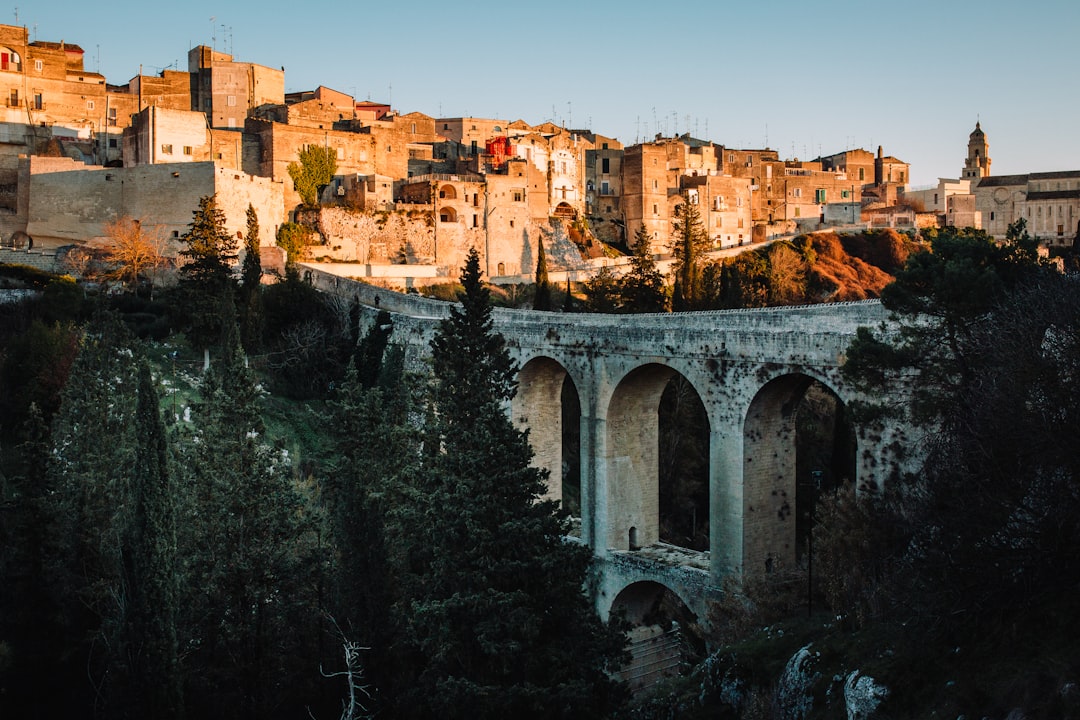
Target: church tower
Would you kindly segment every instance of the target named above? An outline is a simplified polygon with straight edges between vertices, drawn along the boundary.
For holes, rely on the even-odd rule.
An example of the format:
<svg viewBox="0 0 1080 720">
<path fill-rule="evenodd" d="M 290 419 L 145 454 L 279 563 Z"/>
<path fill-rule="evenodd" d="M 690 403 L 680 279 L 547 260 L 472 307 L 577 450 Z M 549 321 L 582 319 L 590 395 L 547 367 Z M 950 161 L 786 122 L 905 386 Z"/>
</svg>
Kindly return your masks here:
<svg viewBox="0 0 1080 720">
<path fill-rule="evenodd" d="M 988 155 L 988 145 L 985 134 L 981 129 L 979 121 L 969 137 L 968 152 L 963 171 L 962 178 L 970 180 L 976 183 L 982 178 L 990 176 L 991 159 Z"/>
</svg>

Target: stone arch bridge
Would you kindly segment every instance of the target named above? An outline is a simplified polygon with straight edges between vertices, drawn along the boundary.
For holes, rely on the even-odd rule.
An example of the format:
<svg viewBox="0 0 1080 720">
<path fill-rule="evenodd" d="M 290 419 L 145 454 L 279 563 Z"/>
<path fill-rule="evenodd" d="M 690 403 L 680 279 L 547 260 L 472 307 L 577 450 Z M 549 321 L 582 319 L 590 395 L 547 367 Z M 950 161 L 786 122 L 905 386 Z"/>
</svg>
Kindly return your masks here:
<svg viewBox="0 0 1080 720">
<path fill-rule="evenodd" d="M 839 372 L 845 351 L 859 326 L 878 326 L 888 314 L 876 300 L 828 305 L 672 314 L 626 315 L 571 314 L 495 309 L 494 323 L 519 365 L 519 388 L 509 410 L 514 421 L 529 429 L 536 464 L 550 470 L 549 495 L 562 499 L 564 473 L 563 386 L 570 383 L 577 392 L 581 539 L 597 556 L 594 591 L 597 610 L 606 618 L 616 602 L 630 614 L 643 613 L 661 588 L 673 592 L 698 619 L 706 621 L 708 601 L 719 596 L 725 577 L 763 572 L 797 560 L 795 508 L 798 494 L 794 409 L 809 385 L 819 383 L 845 405 L 861 398 Z M 695 552 L 660 542 L 658 407 L 667 382 L 679 375 L 695 390 L 708 419 L 708 550 Z M 394 316 L 394 340 L 426 354 L 438 320 L 446 316 L 450 304 L 359 283 L 311 269 L 309 278 L 320 290 L 359 300 L 368 313 L 386 309 Z M 872 427 L 853 426 L 853 481 L 883 483 L 906 462 L 904 428 L 879 423 Z"/>
</svg>

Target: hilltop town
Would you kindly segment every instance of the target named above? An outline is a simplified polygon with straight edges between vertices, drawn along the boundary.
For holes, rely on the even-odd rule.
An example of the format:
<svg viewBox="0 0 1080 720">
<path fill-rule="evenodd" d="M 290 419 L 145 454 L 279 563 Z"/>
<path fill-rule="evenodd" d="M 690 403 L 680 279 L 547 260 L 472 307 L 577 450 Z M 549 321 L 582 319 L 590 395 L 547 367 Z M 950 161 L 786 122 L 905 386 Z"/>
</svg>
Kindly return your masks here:
<svg viewBox="0 0 1080 720">
<path fill-rule="evenodd" d="M 25 27 L 0 25 L 0 91 L 6 99 L 0 131 L 0 237 L 5 250 L 34 248 L 56 256 L 69 247 L 104 243 L 107 223 L 128 216 L 165 243 L 165 254 L 174 256 L 200 197 L 215 194 L 230 232 L 243 236 L 247 205 L 254 207 L 267 246 L 283 224 L 302 218 L 318 231 L 310 258 L 349 264 L 344 274 L 357 277 L 407 276 L 420 283 L 455 275 L 470 248 L 478 248 L 487 277 L 508 281 L 531 276 L 541 242 L 555 268 L 588 270 L 609 246 L 624 247 L 642 226 L 651 234 L 654 253 L 669 253 L 672 222 L 683 202 L 695 203 L 713 249 L 735 248 L 785 235 L 830 227 L 915 229 L 930 226 L 977 227 L 1001 238 L 1012 221 L 1025 217 L 1029 232 L 1050 244 L 1071 243 L 1080 213 L 1080 171 L 992 177 L 987 137 L 979 125 L 971 135 L 960 179 L 943 179 L 932 188 L 911 188 L 909 164 L 878 150 L 850 149 L 809 160 L 782 158 L 776 149 L 730 147 L 686 134 L 628 146 L 598 132 L 501 118 L 436 118 L 417 111 L 405 113 L 325 87 L 286 94 L 285 71 L 236 59 L 204 44 L 189 50 L 187 71 L 166 69 L 153 76 L 138 74 L 119 86 L 84 68 L 84 49 L 66 42 L 31 41 Z M 287 168 L 308 145 L 324 148 L 336 157 L 336 173 L 320 195 L 318 213 L 306 213 Z"/>
</svg>

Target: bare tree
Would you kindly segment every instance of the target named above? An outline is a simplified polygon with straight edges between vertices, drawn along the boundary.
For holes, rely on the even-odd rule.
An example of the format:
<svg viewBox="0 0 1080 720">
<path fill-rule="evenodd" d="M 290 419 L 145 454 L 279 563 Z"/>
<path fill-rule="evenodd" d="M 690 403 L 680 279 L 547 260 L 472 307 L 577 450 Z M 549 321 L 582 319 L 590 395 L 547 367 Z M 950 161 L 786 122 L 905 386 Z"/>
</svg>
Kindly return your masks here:
<svg viewBox="0 0 1080 720">
<path fill-rule="evenodd" d="M 161 239 L 155 232 L 146 230 L 140 220 L 124 215 L 106 224 L 104 229 L 109 241 L 107 256 L 110 262 L 116 265 L 115 277 L 134 289 L 137 295 L 138 289 L 138 281 L 143 274 L 160 266 L 163 260 Z"/>
</svg>

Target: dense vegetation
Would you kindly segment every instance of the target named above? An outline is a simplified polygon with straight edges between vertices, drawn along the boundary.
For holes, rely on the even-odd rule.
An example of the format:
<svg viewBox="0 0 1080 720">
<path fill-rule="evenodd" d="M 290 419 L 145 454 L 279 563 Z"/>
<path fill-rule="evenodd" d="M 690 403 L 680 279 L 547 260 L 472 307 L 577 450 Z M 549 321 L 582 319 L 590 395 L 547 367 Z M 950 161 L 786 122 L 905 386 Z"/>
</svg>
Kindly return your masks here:
<svg viewBox="0 0 1080 720">
<path fill-rule="evenodd" d="M 0 321 L 0 715 L 6 717 L 382 717 L 604 717 L 621 705 L 623 692 L 606 671 L 621 659 L 622 633 L 598 621 L 582 588 L 591 558 L 586 548 L 565 542 L 566 521 L 553 503 L 538 501 L 545 475 L 531 466 L 529 442 L 500 409 L 513 393 L 514 366 L 490 322 L 490 303 L 474 255 L 464 273 L 464 309 L 445 322 L 434 345 L 435 379 L 405 373 L 400 348 L 389 343 L 390 319 L 382 315 L 361 338 L 356 310 L 322 297 L 293 272 L 268 287 L 223 271 L 234 248 L 209 198 L 196 211 L 187 239 L 190 262 L 177 288 L 146 298 L 89 294 L 68 279 L 52 278 L 42 292 L 6 307 Z M 12 283 L 42 283 L 40 275 L 12 272 Z"/>
<path fill-rule="evenodd" d="M 978 231 L 948 229 L 931 235 L 931 252 L 912 255 L 881 297 L 900 325 L 895 332 L 866 327 L 849 350 L 845 373 L 878 401 L 851 408 L 858 422 L 872 425 L 885 416 L 902 418 L 919 440 L 910 449 L 922 459 L 915 473 L 894 475 L 885 487 L 841 488 L 818 501 L 814 531 L 813 615 L 807 616 L 807 570 L 748 580 L 714 610 L 718 648 L 696 671 L 636 711 L 634 717 L 763 718 L 779 716 L 828 718 L 844 716 L 843 677 L 857 669 L 891 690 L 876 716 L 893 718 L 962 717 L 1080 718 L 1080 633 L 1075 626 L 1080 569 L 1073 549 L 1080 540 L 1080 452 L 1073 436 L 1080 420 L 1080 281 L 1043 263 L 1021 222 L 1000 245 Z M 778 680 L 797 649 L 810 645 L 809 668 L 795 691 Z"/>
</svg>

